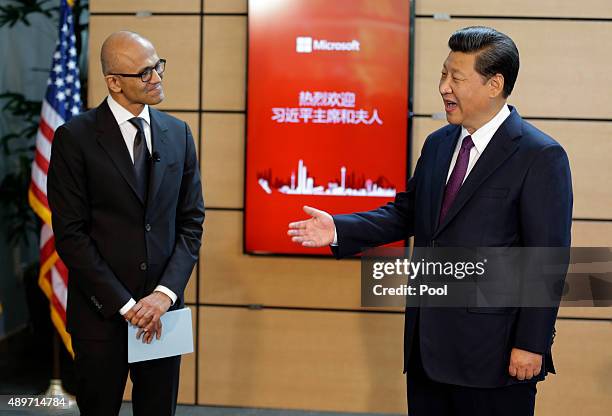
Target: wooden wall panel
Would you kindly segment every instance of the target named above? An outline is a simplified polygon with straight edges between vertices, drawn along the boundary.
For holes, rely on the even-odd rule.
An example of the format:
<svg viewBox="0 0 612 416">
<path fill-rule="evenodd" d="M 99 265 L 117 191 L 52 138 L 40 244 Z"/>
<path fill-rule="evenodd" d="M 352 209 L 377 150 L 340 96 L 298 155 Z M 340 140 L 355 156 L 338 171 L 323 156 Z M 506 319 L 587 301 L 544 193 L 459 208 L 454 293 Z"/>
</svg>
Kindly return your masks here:
<svg viewBox="0 0 612 416">
<path fill-rule="evenodd" d="M 360 287 L 359 262 L 351 260 L 340 261 L 283 257 L 261 257 L 242 254 L 242 214 L 234 212 L 209 211 L 206 218 L 204 244 L 201 255 L 200 272 L 200 302 L 219 304 L 261 304 L 269 306 L 292 306 L 360 309 L 359 293 Z M 569 307 L 560 309 L 559 317 L 583 317 L 612 318 L 612 308 L 587 308 Z M 574 240 L 596 246 L 604 241 L 590 241 L 587 237 L 591 231 L 588 222 L 575 221 L 573 227 Z M 603 227 L 598 227 L 598 232 L 610 239 L 612 235 L 612 223 L 604 223 Z"/>
<path fill-rule="evenodd" d="M 319 308 L 341 308 L 358 309 L 360 305 L 360 262 L 356 260 L 337 261 L 333 259 L 271 256 L 253 256 L 243 254 L 242 236 L 243 218 L 242 212 L 208 211 L 205 226 L 205 234 L 200 263 L 200 301 L 205 303 L 240 304 L 261 304 L 269 306 L 293 306 Z"/>
<path fill-rule="evenodd" d="M 251 310 L 239 308 L 202 307 L 200 332 L 199 395 L 200 404 L 253 407 L 272 407 L 290 409 L 315 409 L 332 411 L 406 413 L 404 376 L 402 370 L 403 314 L 376 314 L 283 310 Z"/>
<path fill-rule="evenodd" d="M 192 110 L 198 108 L 198 87 L 199 83 L 198 70 L 199 48 L 199 16 L 157 16 L 140 18 L 129 16 L 91 16 L 89 46 L 90 55 L 89 76 L 89 106 L 96 107 L 107 94 L 106 85 L 103 78 L 99 60 L 100 47 L 105 38 L 112 33 L 119 30 L 128 30 L 136 32 L 148 38 L 155 46 L 159 56 L 168 60 L 163 82 L 166 98 L 158 107 L 162 109 L 188 109 Z M 177 41 L 186 39 L 190 41 Z"/>
<path fill-rule="evenodd" d="M 612 320 L 612 307 L 560 307 L 558 313 L 558 318 L 579 318 L 608 319 Z"/>
<path fill-rule="evenodd" d="M 572 246 L 579 247 L 612 247 L 612 221 L 574 221 L 572 229 Z"/>
<path fill-rule="evenodd" d="M 183 355 L 181 359 L 180 376 L 179 384 L 178 403 L 183 404 L 195 404 L 195 373 L 196 369 L 195 350 L 195 337 L 197 336 L 196 327 L 196 317 L 197 309 L 191 306 L 194 341 L 194 353 Z M 124 391 L 124 400 L 131 401 L 132 383 L 129 376 L 128 377 L 126 387 Z M 160 380 L 160 382 L 164 382 L 164 380 Z"/>
<path fill-rule="evenodd" d="M 421 153 L 422 148 L 428 135 L 448 124 L 445 118 L 439 120 L 435 120 L 429 117 L 415 117 L 412 121 L 412 143 L 410 143 L 411 149 L 411 166 L 412 172 L 416 166 L 416 163 Z"/>
<path fill-rule="evenodd" d="M 247 13 L 247 0 L 204 0 L 204 9 L 205 13 Z"/>
<path fill-rule="evenodd" d="M 185 297 L 184 302 L 192 304 L 196 303 L 197 297 L 197 267 L 194 267 L 194 270 L 193 270 L 187 285 L 185 289 Z"/>
<path fill-rule="evenodd" d="M 612 247 L 612 221 L 601 222 L 583 221 L 575 220 L 572 225 L 572 246 L 577 247 Z M 559 309 L 559 317 L 599 318 L 612 319 L 612 307 L 567 307 Z"/>
<path fill-rule="evenodd" d="M 245 110 L 247 27 L 247 18 L 243 16 L 205 16 L 204 21 L 204 28 L 203 87 L 203 100 L 202 107 L 207 110 Z"/>
<path fill-rule="evenodd" d="M 205 205 L 209 207 L 236 208 L 243 208 L 244 178 L 245 121 L 245 116 L 241 114 L 227 114 L 205 113 L 203 117 L 203 130 L 201 168 L 205 197 Z"/>
<path fill-rule="evenodd" d="M 532 124 L 549 134 L 560 142 L 566 151 L 570 160 L 574 193 L 574 217 L 581 218 L 592 218 L 612 220 L 612 172 L 610 158 L 612 154 L 612 122 L 573 122 L 551 121 L 533 121 Z"/>
<path fill-rule="evenodd" d="M 199 276 L 193 275 L 186 291 L 186 301 L 196 304 L 196 277 L 200 279 L 200 303 L 237 305 L 254 304 L 310 308 L 352 309 L 356 312 L 301 310 L 250 310 L 240 307 L 200 306 L 200 363 L 195 363 L 195 354 L 185 356 L 182 362 L 179 402 L 195 403 L 195 370 L 199 376 L 199 404 L 369 412 L 405 413 L 405 383 L 401 372 L 403 315 L 363 312 L 360 307 L 360 262 L 316 258 L 248 256 L 242 253 L 242 211 L 208 210 L 206 221 Z M 247 16 L 208 15 L 204 19 L 204 60 L 200 63 L 200 16 L 92 16 L 90 22 L 89 106 L 96 106 L 106 94 L 98 61 L 100 42 L 114 30 L 129 29 L 151 38 L 161 56 L 168 58 L 168 71 L 164 83 L 167 97 L 159 109 L 196 110 L 192 113 L 173 113 L 190 124 L 196 140 L 201 140 L 201 162 L 206 206 L 221 208 L 243 208 L 244 114 L 230 114 L 245 111 L 247 42 Z M 446 40 L 455 29 L 474 24 L 492 25 L 514 37 L 520 50 L 522 66 L 516 89 L 509 102 L 516 105 L 522 115 L 581 118 L 609 118 L 608 98 L 601 88 L 612 80 L 608 70 L 612 61 L 608 46 L 612 40 L 611 22 L 496 19 L 454 19 L 444 22 L 422 17 L 416 19 L 414 99 L 418 115 L 443 111 L 437 89 L 440 67 L 447 54 Z M 558 334 L 554 348 L 559 375 L 539 385 L 538 414 L 546 416 L 580 411 L 597 416 L 612 408 L 609 375 L 612 368 L 609 345 L 612 340 L 610 322 L 560 319 L 557 323 Z M 612 219 L 612 192 L 606 192 L 610 179 L 608 164 L 612 123 L 598 122 L 538 121 L 533 123 L 559 140 L 568 151 L 574 174 L 575 216 Z M 417 14 L 446 13 L 479 16 L 612 17 L 608 0 L 563 1 L 491 0 L 485 4 L 480 0 L 416 0 Z M 91 5 L 92 12 L 132 13 L 136 11 L 199 13 L 200 0 L 152 1 L 95 0 Z M 612 222 L 573 221 L 573 245 L 612 246 Z M 204 0 L 204 13 L 246 14 L 247 0 Z M 446 122 L 416 117 L 414 124 L 413 157 L 417 157 L 425 136 Z M 559 317 L 612 318 L 612 308 L 561 308 Z M 203 68 L 202 102 L 198 102 L 200 64 Z M 201 109 L 231 112 L 198 114 Z M 197 133 L 198 117 L 202 117 L 202 131 Z"/>
<path fill-rule="evenodd" d="M 612 407 L 612 384 L 609 379 L 612 372 L 612 322 L 557 321 L 557 334 L 553 348 L 557 375 L 550 375 L 545 382 L 538 384 L 538 392 L 536 404 L 536 414 L 542 416 L 551 416 L 577 414 L 593 416 L 608 416 Z"/>
<path fill-rule="evenodd" d="M 574 198 L 574 217 L 583 218 L 612 219 L 612 192 L 609 185 L 612 181 L 612 169 L 610 169 L 610 156 L 612 152 L 612 122 L 542 121 L 528 121 L 554 138 L 564 147 L 570 160 L 572 175 Z M 434 120 L 430 118 L 418 117 L 414 119 L 412 165 L 414 167 L 426 137 L 432 132 L 446 125 L 446 120 Z"/>
<path fill-rule="evenodd" d="M 199 153 L 199 146 L 200 134 L 198 121 L 199 115 L 198 113 L 170 112 L 169 114 L 177 118 L 186 122 L 190 127 L 195 143 L 196 152 Z M 197 275 L 195 266 L 185 291 L 185 302 L 190 303 L 195 303 L 197 294 L 196 287 Z"/>
<path fill-rule="evenodd" d="M 600 222 L 583 221 L 575 220 L 572 225 L 572 246 L 577 247 L 612 247 L 612 221 Z M 559 309 L 559 317 L 597 318 L 612 319 L 612 307 L 563 307 Z"/>
<path fill-rule="evenodd" d="M 480 0 L 416 0 L 416 14 L 423 14 L 444 13 L 454 15 L 487 16 L 492 16 L 571 17 L 602 18 L 612 18 L 612 9 L 608 0 L 591 0 L 577 1 L 565 0 L 561 1 L 557 0 L 515 0 L 511 1 L 503 0 L 491 0 L 484 2 Z"/>
<path fill-rule="evenodd" d="M 195 390 L 196 388 L 195 381 L 197 368 L 195 348 L 196 348 L 197 326 L 196 328 L 197 322 L 196 315 L 198 311 L 196 307 L 190 307 L 192 314 L 192 320 L 194 339 L 194 353 L 182 355 L 181 363 L 179 387 L 178 402 L 185 404 L 195 404 L 196 396 Z"/>
<path fill-rule="evenodd" d="M 415 112 L 419 114 L 430 114 L 444 111 L 438 89 L 441 67 L 448 54 L 447 40 L 454 31 L 465 26 L 478 25 L 489 25 L 511 36 L 517 44 L 521 57 L 521 67 L 515 89 L 508 102 L 517 106 L 520 113 L 525 116 L 540 116 L 582 118 L 609 118 L 609 96 L 601 91 L 602 82 L 607 85 L 612 78 L 608 69 L 612 63 L 612 56 L 608 52 L 608 46 L 612 41 L 612 22 L 545 21 L 523 20 L 453 19 L 449 21 L 438 21 L 428 18 L 417 18 L 415 30 L 414 93 Z"/>
<path fill-rule="evenodd" d="M 142 11 L 149 12 L 189 12 L 200 13 L 200 0 L 134 0 L 127 1 L 123 0 L 99 0 L 97 1 L 90 1 L 90 12 L 94 13 L 109 12 L 113 13 L 124 12 L 138 12 Z"/>
</svg>

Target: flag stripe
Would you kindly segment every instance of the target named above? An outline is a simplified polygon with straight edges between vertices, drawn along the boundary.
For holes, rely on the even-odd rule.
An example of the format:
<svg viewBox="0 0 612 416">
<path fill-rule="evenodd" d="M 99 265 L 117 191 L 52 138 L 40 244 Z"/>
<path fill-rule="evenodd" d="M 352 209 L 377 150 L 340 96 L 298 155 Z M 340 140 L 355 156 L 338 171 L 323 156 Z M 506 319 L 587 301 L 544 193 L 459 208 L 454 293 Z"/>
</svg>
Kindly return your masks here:
<svg viewBox="0 0 612 416">
<path fill-rule="evenodd" d="M 36 187 L 30 182 L 30 187 L 28 191 L 28 199 L 29 203 L 33 210 L 42 220 L 44 224 L 51 224 L 51 213 L 47 203 L 46 204 L 38 198 L 43 197 L 46 202 L 46 197 L 43 195 L 37 195 L 34 193 L 39 191 L 34 188 Z"/>
<path fill-rule="evenodd" d="M 41 245 L 40 254 L 40 259 L 41 263 L 43 263 L 52 256 L 55 250 L 55 244 L 54 238 L 51 238 L 47 240 L 47 242 L 43 245 Z"/>
<path fill-rule="evenodd" d="M 47 176 L 40 168 L 36 163 L 33 163 L 32 168 L 32 185 L 37 188 L 35 195 L 37 197 L 48 207 L 48 203 L 46 194 L 47 184 Z M 39 198 L 42 196 L 43 198 Z"/>
<path fill-rule="evenodd" d="M 44 157 L 49 161 L 51 157 L 51 141 L 53 137 L 51 135 L 51 139 L 47 139 L 39 128 L 36 138 L 36 150 Z"/>
<path fill-rule="evenodd" d="M 41 262 L 40 271 L 39 276 L 46 276 L 51 269 L 55 263 L 59 258 L 57 251 L 54 250 L 50 257 L 43 262 Z M 40 277 L 39 278 L 40 281 Z"/>
<path fill-rule="evenodd" d="M 66 329 L 66 320 L 61 318 L 56 310 L 51 306 L 51 319 L 54 324 L 68 351 L 74 360 L 74 353 L 72 347 L 71 338 L 69 334 Z"/>
<path fill-rule="evenodd" d="M 51 226 L 47 224 L 43 224 L 41 228 L 41 233 L 40 242 L 41 246 L 45 245 L 49 239 L 53 238 L 53 234 Z"/>
<path fill-rule="evenodd" d="M 57 299 L 61 306 L 61 309 L 65 311 L 66 307 L 67 293 L 67 289 L 66 284 L 63 278 L 60 274 L 55 267 L 52 267 L 51 272 L 51 280 L 54 296 Z"/>
<path fill-rule="evenodd" d="M 65 307 L 58 298 L 57 296 L 57 292 L 55 292 L 56 288 L 54 286 L 53 289 L 51 301 L 53 309 L 55 309 L 58 313 L 61 318 L 63 325 L 65 325 L 66 319 L 65 311 Z"/>
<path fill-rule="evenodd" d="M 57 262 L 56 262 L 54 266 L 59 275 L 62 279 L 66 287 L 68 283 L 68 270 L 60 257 Z"/>
<path fill-rule="evenodd" d="M 51 127 L 46 121 L 42 115 L 40 121 L 39 126 L 39 130 L 43 137 L 51 143 L 52 143 L 54 134 L 54 129 L 51 128 Z"/>
<path fill-rule="evenodd" d="M 48 173 L 49 165 L 49 161 L 45 159 L 41 153 L 37 150 L 35 152 L 35 159 L 34 161 L 39 168 L 45 175 L 45 177 Z"/>
<path fill-rule="evenodd" d="M 48 209 L 49 205 L 48 202 L 47 197 L 38 187 L 34 182 L 31 182 L 30 187 L 30 189 L 35 198 L 46 208 Z M 39 216 L 41 216 L 40 213 Z"/>
<path fill-rule="evenodd" d="M 45 120 L 46 124 L 50 127 L 53 133 L 59 126 L 65 123 L 66 120 L 60 115 L 46 99 L 43 99 L 42 105 L 41 118 Z M 54 136 L 51 134 L 51 138 Z"/>
</svg>

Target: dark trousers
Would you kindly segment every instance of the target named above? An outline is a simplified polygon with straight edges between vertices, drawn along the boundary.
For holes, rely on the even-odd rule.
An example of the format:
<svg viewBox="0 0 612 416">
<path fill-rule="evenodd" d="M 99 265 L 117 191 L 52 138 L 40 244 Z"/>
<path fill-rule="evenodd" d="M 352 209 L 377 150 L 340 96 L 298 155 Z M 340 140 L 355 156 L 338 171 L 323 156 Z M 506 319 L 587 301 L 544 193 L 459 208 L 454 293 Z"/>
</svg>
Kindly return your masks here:
<svg viewBox="0 0 612 416">
<path fill-rule="evenodd" d="M 454 385 L 442 383 L 429 379 L 423 367 L 420 351 L 417 332 L 413 338 L 414 340 L 407 368 L 407 390 L 408 416 L 533 416 L 535 406 L 536 382 L 523 383 L 497 388 L 479 388 Z"/>
<path fill-rule="evenodd" d="M 171 357 L 128 364 L 127 359 L 127 339 L 99 340 L 72 339 L 75 355 L 75 364 L 77 383 L 76 402 L 82 416 L 107 416 L 118 415 L 121 405 L 128 373 L 133 383 L 132 396 L 133 415 L 138 416 L 172 416 L 175 412 L 178 391 L 180 356 Z"/>
</svg>

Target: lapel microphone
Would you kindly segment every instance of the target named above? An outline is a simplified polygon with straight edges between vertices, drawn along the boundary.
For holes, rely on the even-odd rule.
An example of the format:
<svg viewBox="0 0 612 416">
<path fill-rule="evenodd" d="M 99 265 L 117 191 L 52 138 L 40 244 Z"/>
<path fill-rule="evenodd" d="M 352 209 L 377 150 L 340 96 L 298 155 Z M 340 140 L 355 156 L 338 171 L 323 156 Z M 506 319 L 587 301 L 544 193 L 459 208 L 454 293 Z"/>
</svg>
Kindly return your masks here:
<svg viewBox="0 0 612 416">
<path fill-rule="evenodd" d="M 151 161 L 154 162 L 160 162 L 161 160 L 160 154 L 158 152 L 154 151 L 151 156 Z"/>
</svg>

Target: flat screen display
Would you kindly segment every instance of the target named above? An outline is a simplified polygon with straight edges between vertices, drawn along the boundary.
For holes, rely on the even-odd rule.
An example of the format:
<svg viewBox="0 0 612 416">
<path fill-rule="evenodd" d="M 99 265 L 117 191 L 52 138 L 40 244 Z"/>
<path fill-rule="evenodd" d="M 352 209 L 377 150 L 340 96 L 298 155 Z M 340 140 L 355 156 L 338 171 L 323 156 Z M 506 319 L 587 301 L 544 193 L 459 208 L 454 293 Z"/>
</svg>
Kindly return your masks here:
<svg viewBox="0 0 612 416">
<path fill-rule="evenodd" d="M 288 222 L 306 218 L 301 206 L 307 205 L 336 214 L 373 209 L 393 200 L 396 193 L 405 189 L 407 174 L 410 4 L 407 0 L 249 0 L 247 128 L 245 184 L 245 251 L 249 253 L 323 255 L 330 254 L 327 248 L 312 250 L 293 244 L 286 233 Z"/>
</svg>

